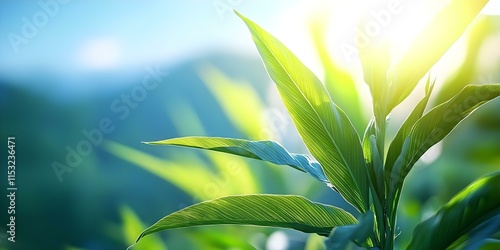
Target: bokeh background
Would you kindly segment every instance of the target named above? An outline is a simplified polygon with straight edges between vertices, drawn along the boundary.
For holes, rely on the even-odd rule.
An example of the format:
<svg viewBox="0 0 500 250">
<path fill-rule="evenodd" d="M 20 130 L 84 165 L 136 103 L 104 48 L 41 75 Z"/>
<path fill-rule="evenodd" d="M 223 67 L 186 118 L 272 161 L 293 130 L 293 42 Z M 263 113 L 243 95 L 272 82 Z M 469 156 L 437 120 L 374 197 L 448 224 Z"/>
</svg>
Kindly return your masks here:
<svg viewBox="0 0 500 250">
<path fill-rule="evenodd" d="M 0 249 L 123 249 L 132 244 L 141 231 L 165 215 L 200 201 L 231 194 L 258 193 L 296 194 L 353 211 L 335 192 L 308 176 L 288 168 L 217 153 L 171 147 L 148 146 L 140 142 L 192 135 L 220 136 L 258 140 L 271 139 L 279 142 L 292 152 L 307 153 L 260 60 L 247 29 L 231 10 L 236 9 L 256 22 L 280 39 L 328 85 L 336 102 L 347 111 L 358 131 L 363 131 L 372 113 L 368 88 L 363 82 L 361 68 L 354 45 L 357 17 L 367 5 L 365 1 L 316 0 L 312 1 L 202 0 L 129 2 L 115 1 L 42 0 L 38 1 L 1 1 L 0 8 L 0 137 L 3 141 L 0 156 L 2 167 L 7 165 L 7 136 L 16 136 L 17 187 L 16 208 L 16 244 L 6 241 L 7 207 L 6 191 L 7 169 L 1 168 Z M 441 143 L 433 147 L 417 164 L 405 185 L 398 223 L 400 230 L 396 243 L 401 246 L 408 242 L 415 224 L 427 217 L 463 187 L 482 174 L 500 169 L 500 100 L 494 100 L 474 113 Z M 430 106 L 435 106 L 455 94 L 466 84 L 500 83 L 500 1 L 491 1 L 464 35 L 431 71 L 431 77 L 437 80 Z M 146 238 L 133 249 L 321 249 L 322 237 L 281 229 L 241 226 L 211 226 L 167 231 Z M 425 22 L 445 1 L 421 1 L 399 0 L 401 11 L 378 23 L 382 34 L 391 34 L 395 56 L 400 53 Z M 393 113 L 388 138 L 392 137 L 425 90 L 422 85 Z M 344 89 L 354 85 L 355 93 Z"/>
</svg>

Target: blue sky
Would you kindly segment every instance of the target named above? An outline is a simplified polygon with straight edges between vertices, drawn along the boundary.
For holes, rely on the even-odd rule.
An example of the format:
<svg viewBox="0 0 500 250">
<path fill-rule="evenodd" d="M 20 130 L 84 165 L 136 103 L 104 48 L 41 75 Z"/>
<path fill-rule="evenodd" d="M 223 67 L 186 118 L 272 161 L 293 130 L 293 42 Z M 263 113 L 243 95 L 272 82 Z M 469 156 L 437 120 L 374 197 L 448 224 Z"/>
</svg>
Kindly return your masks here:
<svg viewBox="0 0 500 250">
<path fill-rule="evenodd" d="M 235 8 L 281 38 L 288 33 L 284 43 L 297 47 L 303 46 L 293 39 L 301 34 L 293 34 L 293 23 L 302 22 L 299 17 L 289 15 L 309 2 L 296 0 L 259 1 L 255 0 L 207 0 L 168 1 L 162 0 L 140 1 L 119 1 L 41 0 L 39 1 L 2 1 L 0 9 L 0 74 L 24 74 L 33 69 L 50 71 L 58 73 L 76 73 L 122 69 L 133 67 L 141 67 L 152 62 L 175 63 L 191 57 L 212 51 L 236 51 L 240 53 L 256 54 L 255 50 L 247 30 L 241 21 L 228 9 Z M 500 13 L 500 0 L 493 0 L 487 11 Z M 26 37 L 22 32 L 34 25 L 33 37 Z M 299 56 L 309 53 L 298 51 Z M 322 2 L 326 1 L 315 0 L 310 2 Z M 285 18 L 288 25 L 283 24 Z"/>
<path fill-rule="evenodd" d="M 1 21 L 0 28 L 0 71 L 7 72 L 42 67 L 57 71 L 71 71 L 102 70 L 146 64 L 151 61 L 174 62 L 204 51 L 245 48 L 252 44 L 242 22 L 228 10 L 230 6 L 261 21 L 275 19 L 296 1 L 276 1 L 272 4 L 254 1 L 205 1 L 201 0 L 181 1 L 150 1 L 143 3 L 128 1 L 86 1 L 70 0 L 65 3 L 60 3 L 55 0 L 44 0 L 40 1 L 3 2 L 0 11 Z M 55 3 L 46 8 L 41 3 Z M 36 28 L 30 29 L 31 24 Z"/>
</svg>

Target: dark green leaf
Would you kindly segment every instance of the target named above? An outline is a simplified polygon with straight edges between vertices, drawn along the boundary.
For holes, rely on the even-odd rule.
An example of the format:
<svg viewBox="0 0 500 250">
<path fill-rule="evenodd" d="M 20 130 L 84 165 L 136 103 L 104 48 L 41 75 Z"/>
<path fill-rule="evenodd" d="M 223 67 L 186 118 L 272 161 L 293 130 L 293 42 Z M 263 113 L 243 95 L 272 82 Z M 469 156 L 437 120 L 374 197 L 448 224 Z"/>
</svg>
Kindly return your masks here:
<svg viewBox="0 0 500 250">
<path fill-rule="evenodd" d="M 299 154 L 292 154 L 287 152 L 279 143 L 272 141 L 252 141 L 239 139 L 208 137 L 183 137 L 181 138 L 177 138 L 153 142 L 148 142 L 148 144 L 157 145 L 175 145 L 217 151 L 265 161 L 280 165 L 287 165 L 303 172 L 307 172 L 315 178 L 325 183 L 329 184 L 319 163 L 312 160 L 307 155 Z"/>
<path fill-rule="evenodd" d="M 414 232 L 410 243 L 407 249 L 445 249 L 453 244 L 458 240 L 464 241 L 470 239 L 471 233 L 475 228 L 484 223 L 496 218 L 500 215 L 500 199 L 498 199 L 498 192 L 500 189 L 500 171 L 480 179 L 467 187 L 454 197 L 450 202 L 440 209 L 437 213 L 421 223 L 417 226 Z M 495 224 L 498 228 L 498 219 Z"/>
<path fill-rule="evenodd" d="M 358 135 L 347 116 L 337 105 L 332 102 L 328 93 L 324 86 L 314 74 L 287 48 L 278 40 L 256 24 L 242 15 L 237 13 L 247 25 L 252 34 L 253 39 L 269 74 L 275 83 L 296 127 L 309 151 L 320 162 L 327 178 L 345 199 L 360 211 L 366 211 L 369 200 L 366 168 Z"/>
<path fill-rule="evenodd" d="M 483 245 L 485 240 L 493 235 L 498 232 L 500 232 L 500 213 L 483 222 L 477 226 L 473 229 L 468 231 L 467 235 L 465 235 L 458 239 L 453 245 L 464 245 L 463 250 L 472 250 L 479 249 Z"/>
<path fill-rule="evenodd" d="M 243 195 L 239 196 L 229 196 L 199 203 L 181 210 L 173 213 L 161 219 L 141 234 L 137 240 L 138 241 L 145 236 L 160 231 L 170 229 L 196 226 L 220 224 L 229 224 L 248 225 L 265 226 L 289 228 L 308 233 L 316 233 L 320 235 L 327 236 L 334 227 L 354 224 L 358 222 L 353 216 L 340 208 L 313 202 L 303 197 L 290 195 Z"/>
<path fill-rule="evenodd" d="M 373 235 L 374 225 L 374 216 L 373 212 L 369 210 L 369 211 L 361 216 L 358 224 L 354 225 L 341 226 L 334 229 L 329 237 L 326 241 L 327 250 L 347 249 L 348 243 L 355 243 L 359 246 L 368 247 L 372 247 L 373 245 L 369 238 Z"/>
</svg>

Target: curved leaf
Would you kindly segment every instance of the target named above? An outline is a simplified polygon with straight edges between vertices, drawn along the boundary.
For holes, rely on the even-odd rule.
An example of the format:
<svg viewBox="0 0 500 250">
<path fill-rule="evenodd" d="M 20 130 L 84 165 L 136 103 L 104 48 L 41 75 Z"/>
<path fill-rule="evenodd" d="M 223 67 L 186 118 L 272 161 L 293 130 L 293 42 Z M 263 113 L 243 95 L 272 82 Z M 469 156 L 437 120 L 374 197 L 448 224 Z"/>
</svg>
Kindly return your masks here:
<svg viewBox="0 0 500 250">
<path fill-rule="evenodd" d="M 391 101 L 389 104 L 389 111 L 406 98 L 413 90 L 419 81 L 463 33 L 472 21 L 486 4 L 489 0 L 453 0 L 438 13 L 434 17 L 423 29 L 416 37 L 401 60 L 393 65 L 389 71 L 389 78 L 393 83 L 391 90 Z"/>
<path fill-rule="evenodd" d="M 218 177 L 203 164 L 180 164 L 174 161 L 165 160 L 119 143 L 107 141 L 104 144 L 105 149 L 112 154 L 141 168 L 151 173 L 156 176 L 165 180 L 173 184 L 184 192 L 198 199 L 211 199 L 216 197 L 210 192 L 204 192 L 204 185 L 211 182 Z M 228 189 L 221 189 L 221 192 L 216 195 L 227 195 L 231 194 Z"/>
<path fill-rule="evenodd" d="M 319 161 L 328 179 L 345 199 L 360 211 L 366 211 L 369 199 L 366 168 L 359 138 L 349 119 L 339 107 L 332 102 L 328 93 L 324 86 L 314 74 L 287 48 L 278 40 L 256 24 L 242 15 L 237 13 L 247 25 L 252 34 L 253 39 L 258 49 L 269 75 L 274 81 L 298 131 L 311 154 Z"/>
<path fill-rule="evenodd" d="M 383 164 L 382 160 L 381 155 L 376 144 L 376 136 L 377 132 L 376 129 L 375 118 L 373 117 L 370 121 L 366 130 L 364 134 L 363 145 L 363 150 L 366 163 L 368 169 L 369 179 L 371 183 L 373 189 L 373 193 L 376 194 L 378 199 L 373 202 L 382 202 L 385 197 L 385 188 L 383 168 Z"/>
<path fill-rule="evenodd" d="M 487 239 L 482 242 L 483 243 L 479 249 L 482 250 L 496 250 L 500 249 L 500 240 L 496 239 Z"/>
<path fill-rule="evenodd" d="M 222 152 L 269 162 L 280 165 L 287 165 L 303 172 L 307 172 L 319 181 L 329 184 L 319 163 L 312 160 L 306 155 L 288 153 L 279 143 L 272 141 L 252 141 L 240 139 L 209 137 L 183 137 L 147 143 L 154 145 L 172 145 L 190 147 Z"/>
<path fill-rule="evenodd" d="M 301 196 L 285 195 L 244 195 L 240 196 L 229 196 L 199 203 L 173 213 L 161 219 L 141 234 L 136 242 L 145 236 L 160 231 L 168 229 L 197 226 L 219 224 L 231 224 L 265 226 L 279 227 L 295 229 L 307 233 L 316 233 L 320 235 L 327 236 L 334 227 L 354 224 L 358 222 L 353 216 L 340 208 L 313 202 Z"/>
<path fill-rule="evenodd" d="M 122 228 L 123 232 L 123 236 L 125 240 L 127 245 L 134 243 L 138 234 L 145 228 L 142 222 L 135 212 L 130 208 L 126 206 L 122 206 L 119 211 L 123 222 Z M 145 249 L 158 250 L 163 250 L 168 249 L 162 241 L 160 237 L 156 236 L 155 237 L 151 237 L 141 242 L 141 247 Z"/>
<path fill-rule="evenodd" d="M 466 250 L 473 250 L 478 249 L 484 244 L 487 239 L 495 234 L 495 233 L 500 232 L 500 213 L 488 219 L 473 229 L 468 231 L 467 235 L 465 235 L 458 239 L 453 245 L 453 247 L 458 245 L 459 246 L 464 246 L 463 249 Z"/>
<path fill-rule="evenodd" d="M 479 226 L 492 220 L 500 216 L 500 199 L 498 199 L 498 192 L 500 189 L 500 171 L 478 180 L 464 189 L 434 215 L 417 226 L 413 234 L 413 236 L 407 249 L 445 249 L 459 240 L 464 241 L 470 238 L 469 233 Z M 498 220 L 492 222 L 496 223 L 497 231 L 499 225 Z M 485 235 L 482 239 L 490 237 Z"/>
<path fill-rule="evenodd" d="M 350 243 L 355 242 L 358 246 L 369 247 L 374 246 L 370 239 L 374 232 L 374 216 L 373 212 L 369 210 L 364 214 L 360 217 L 358 224 L 354 225 L 341 226 L 334 229 L 329 237 L 326 241 L 327 250 L 346 249 Z"/>
<path fill-rule="evenodd" d="M 381 233 L 384 225 L 385 225 L 384 218 L 385 217 L 383 207 L 386 202 L 386 184 L 384 180 L 384 174 L 383 163 L 382 158 L 384 153 L 379 151 L 376 141 L 376 137 L 377 131 L 375 117 L 373 117 L 370 121 L 366 130 L 364 134 L 363 145 L 363 150 L 368 171 L 369 175 L 370 186 L 372 193 L 372 199 L 375 216 L 377 220 L 376 225 Z"/>
<path fill-rule="evenodd" d="M 498 16 L 481 15 L 476 21 L 472 23 L 466 38 L 466 46 L 465 57 L 459 67 L 455 71 L 454 75 L 447 77 L 440 87 L 440 89 L 433 101 L 434 106 L 442 103 L 448 100 L 458 93 L 464 87 L 475 80 L 479 73 L 479 63 L 481 50 L 484 48 L 484 44 L 495 31 L 499 21 Z M 484 79 L 485 82 L 489 81 L 492 82 L 493 80 Z"/>
<path fill-rule="evenodd" d="M 430 75 L 426 85 L 425 91 L 425 95 L 420 101 L 402 125 L 398 131 L 395 137 L 391 143 L 388 152 L 386 162 L 385 175 L 387 180 L 389 180 L 393 165 L 397 158 L 400 154 L 402 149 L 403 144 L 408 135 L 410 134 L 411 130 L 415 124 L 422 116 L 424 112 L 431 94 L 434 86 L 435 80 L 430 84 Z"/>
<path fill-rule="evenodd" d="M 421 117 L 413 127 L 410 133 L 403 144 L 401 153 L 396 160 L 391 175 L 391 179 L 392 187 L 399 188 L 403 180 L 411 169 L 414 164 L 427 150 L 446 136 L 465 118 L 477 108 L 500 95 L 500 84 L 491 84 L 487 85 L 468 85 L 462 91 L 449 101 L 439 105 Z"/>
<path fill-rule="evenodd" d="M 252 85 L 246 82 L 240 82 L 229 77 L 214 66 L 210 64 L 204 64 L 198 68 L 198 75 L 210 92 L 228 119 L 232 122 L 237 129 L 250 138 L 255 140 L 262 139 L 262 134 L 259 128 L 264 124 L 261 115 L 264 109 L 258 93 Z M 243 103 L 246 105 L 233 105 L 236 103 Z"/>
</svg>

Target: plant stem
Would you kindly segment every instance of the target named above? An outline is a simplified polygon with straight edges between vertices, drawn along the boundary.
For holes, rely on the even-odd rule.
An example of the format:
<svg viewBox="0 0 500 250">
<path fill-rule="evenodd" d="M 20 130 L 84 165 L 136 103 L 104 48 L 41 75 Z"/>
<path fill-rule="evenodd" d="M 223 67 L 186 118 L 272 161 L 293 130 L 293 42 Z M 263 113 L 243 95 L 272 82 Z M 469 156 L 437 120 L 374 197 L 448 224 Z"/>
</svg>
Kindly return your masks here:
<svg viewBox="0 0 500 250">
<path fill-rule="evenodd" d="M 393 200 L 388 197 L 390 199 L 384 199 L 382 206 L 383 221 L 383 225 L 379 225 L 379 230 L 381 241 L 381 248 L 384 250 L 393 250 L 394 246 L 395 224 L 395 216 L 393 216 L 393 208 L 396 209 L 394 206 Z M 386 119 L 387 114 L 382 111 L 382 115 L 378 116 L 380 118 L 376 120 L 377 129 L 376 130 L 377 147 L 379 150 L 379 156 L 382 162 L 383 167 L 385 160 L 385 145 L 386 123 Z"/>
</svg>

